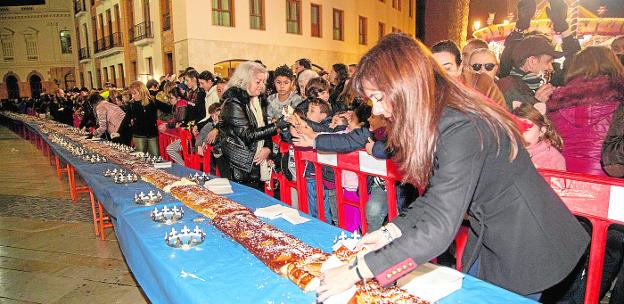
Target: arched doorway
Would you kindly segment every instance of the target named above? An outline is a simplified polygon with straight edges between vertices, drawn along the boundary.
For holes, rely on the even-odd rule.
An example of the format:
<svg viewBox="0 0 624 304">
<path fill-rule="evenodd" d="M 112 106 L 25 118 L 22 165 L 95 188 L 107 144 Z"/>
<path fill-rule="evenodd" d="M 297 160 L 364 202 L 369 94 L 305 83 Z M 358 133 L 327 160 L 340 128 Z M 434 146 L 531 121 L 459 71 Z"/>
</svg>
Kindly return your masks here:
<svg viewBox="0 0 624 304">
<path fill-rule="evenodd" d="M 11 75 L 8 75 L 5 80 L 7 88 L 8 98 L 11 99 L 16 99 L 20 97 L 18 80 L 15 76 Z"/>
<path fill-rule="evenodd" d="M 37 98 L 40 96 L 42 89 L 41 79 L 38 75 L 34 74 L 32 74 L 29 80 L 31 93 L 31 97 L 33 98 Z"/>
<path fill-rule="evenodd" d="M 71 88 L 75 87 L 76 84 L 74 74 L 70 72 L 71 73 L 67 73 L 64 77 L 65 88 L 66 90 L 70 90 Z"/>
</svg>

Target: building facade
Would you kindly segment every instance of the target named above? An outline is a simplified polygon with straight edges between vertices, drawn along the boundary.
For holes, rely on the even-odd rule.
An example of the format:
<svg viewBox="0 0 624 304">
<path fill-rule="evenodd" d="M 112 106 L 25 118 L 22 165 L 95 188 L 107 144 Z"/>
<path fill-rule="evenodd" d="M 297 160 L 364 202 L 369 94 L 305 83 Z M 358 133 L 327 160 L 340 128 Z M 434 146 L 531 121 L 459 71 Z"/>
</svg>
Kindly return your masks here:
<svg viewBox="0 0 624 304">
<path fill-rule="evenodd" d="M 77 85 L 75 70 L 77 50 L 75 44 L 76 31 L 74 26 L 73 9 L 72 1 L 62 0 L 47 0 L 44 4 L 21 6 L 7 6 L 0 4 L 0 54 L 0 99 L 37 96 L 42 92 L 49 92 L 57 88 L 71 88 Z"/>
<path fill-rule="evenodd" d="M 313 63 L 326 70 L 334 63 L 357 63 L 360 57 L 384 35 L 393 32 L 401 31 L 415 36 L 415 0 L 188 0 L 186 1 L 174 1 L 172 11 L 176 60 L 175 66 L 178 71 L 189 65 L 199 70 L 213 70 L 219 74 L 227 76 L 239 61 L 259 59 L 270 68 L 283 64 L 291 65 L 295 60 L 303 57 L 311 59 Z"/>
<path fill-rule="evenodd" d="M 79 52 L 76 73 L 79 84 L 91 88 L 103 87 L 107 81 L 119 87 L 125 87 L 135 80 L 145 81 L 168 74 L 178 74 L 190 65 L 198 70 L 210 70 L 227 77 L 239 63 L 246 60 L 262 60 L 270 69 L 282 64 L 292 64 L 295 60 L 303 57 L 310 58 L 318 67 L 327 69 L 334 63 L 354 63 L 385 34 L 401 31 L 413 36 L 415 32 L 415 0 L 162 0 L 75 0 L 75 22 Z"/>
<path fill-rule="evenodd" d="M 126 87 L 131 82 L 138 79 L 145 82 L 157 75 L 162 75 L 167 71 L 166 66 L 173 74 L 173 53 L 172 30 L 169 13 L 171 5 L 171 0 L 74 0 L 76 26 L 79 37 L 79 63 L 77 70 L 81 85 L 91 88 L 100 88 L 110 83 L 120 87 Z"/>
</svg>

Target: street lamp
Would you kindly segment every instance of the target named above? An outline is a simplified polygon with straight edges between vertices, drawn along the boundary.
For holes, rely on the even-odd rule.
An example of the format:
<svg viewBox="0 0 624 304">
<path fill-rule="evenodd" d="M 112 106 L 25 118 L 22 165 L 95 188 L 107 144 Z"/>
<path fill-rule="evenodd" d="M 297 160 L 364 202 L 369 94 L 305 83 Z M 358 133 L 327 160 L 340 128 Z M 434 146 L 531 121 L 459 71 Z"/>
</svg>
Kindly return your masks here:
<svg viewBox="0 0 624 304">
<path fill-rule="evenodd" d="M 480 29 L 481 27 L 481 22 L 477 20 L 478 21 L 474 21 L 473 26 L 473 30 L 476 31 Z"/>
</svg>

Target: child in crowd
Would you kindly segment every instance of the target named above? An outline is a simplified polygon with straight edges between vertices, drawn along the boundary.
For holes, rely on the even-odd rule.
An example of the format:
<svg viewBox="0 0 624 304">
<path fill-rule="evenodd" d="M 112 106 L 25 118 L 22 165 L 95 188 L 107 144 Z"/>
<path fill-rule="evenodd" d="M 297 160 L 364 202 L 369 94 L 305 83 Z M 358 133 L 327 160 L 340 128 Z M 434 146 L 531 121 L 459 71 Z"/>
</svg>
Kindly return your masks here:
<svg viewBox="0 0 624 304">
<path fill-rule="evenodd" d="M 306 120 L 328 127 L 332 118 L 329 116 L 331 109 L 329 103 L 319 98 L 310 98 L 308 101 L 308 107 L 306 115 Z M 335 189 L 332 187 L 333 183 L 325 178 L 323 179 L 323 212 L 325 220 L 329 223 L 337 223 L 337 215 L 335 195 Z M 319 213 L 318 208 L 318 203 L 316 189 L 316 174 L 314 166 L 306 162 L 306 167 L 304 175 L 306 180 L 308 199 L 308 208 L 310 216 L 318 217 Z M 321 173 L 324 177 L 331 168 L 323 169 Z M 330 178 L 333 180 L 333 174 Z"/>
<path fill-rule="evenodd" d="M 296 106 L 294 110 L 304 115 L 300 115 L 304 117 L 306 112 L 307 114 L 309 100 L 315 98 L 319 98 L 324 101 L 329 101 L 329 94 L 330 86 L 329 82 L 322 78 L 318 77 L 310 79 L 307 83 L 305 93 L 306 99 L 297 106 Z"/>
<path fill-rule="evenodd" d="M 179 87 L 174 87 L 169 91 L 168 96 L 170 103 L 175 105 L 173 116 L 167 123 L 167 127 L 171 129 L 176 128 L 176 129 L 184 125 L 187 121 L 187 113 L 188 101 L 184 97 L 184 95 Z M 181 140 L 177 139 L 169 144 L 166 148 L 167 153 L 174 162 L 178 164 L 184 165 L 184 160 L 180 153 L 182 149 Z"/>
<path fill-rule="evenodd" d="M 221 112 L 221 103 L 216 103 L 210 105 L 208 109 L 209 115 L 209 119 L 196 136 L 197 140 L 195 142 L 195 148 L 200 156 L 210 157 L 210 173 L 214 175 L 216 172 L 216 163 L 223 161 L 223 158 L 220 158 L 221 154 L 220 148 L 215 148 L 210 155 L 205 155 L 205 153 L 208 148 L 208 144 L 205 139 L 212 129 L 218 124 L 219 120 L 219 116 Z"/>
<path fill-rule="evenodd" d="M 512 113 L 522 120 L 530 125 L 523 133 L 526 148 L 535 167 L 539 169 L 552 169 L 566 171 L 566 166 L 565 160 L 560 151 L 563 147 L 563 141 L 550 122 L 544 115 L 546 108 L 545 103 L 537 103 L 533 105 L 517 102 L 512 103 L 514 108 Z"/>
<path fill-rule="evenodd" d="M 288 66 L 282 65 L 275 70 L 274 75 L 274 84 L 276 89 L 276 93 L 269 96 L 267 101 L 269 102 L 267 110 L 268 119 L 271 121 L 275 120 L 282 116 L 282 111 L 286 106 L 296 107 L 303 99 L 294 91 L 294 74 Z"/>
</svg>

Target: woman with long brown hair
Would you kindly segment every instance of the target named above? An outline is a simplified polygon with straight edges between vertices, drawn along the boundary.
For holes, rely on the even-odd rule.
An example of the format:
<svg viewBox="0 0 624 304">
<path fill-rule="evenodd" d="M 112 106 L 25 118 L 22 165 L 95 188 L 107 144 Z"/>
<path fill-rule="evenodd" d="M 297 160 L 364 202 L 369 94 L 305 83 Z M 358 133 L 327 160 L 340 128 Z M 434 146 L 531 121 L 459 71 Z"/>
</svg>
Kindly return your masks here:
<svg viewBox="0 0 624 304">
<path fill-rule="evenodd" d="M 374 277 L 383 285 L 390 284 L 420 264 L 425 263 L 445 251 L 453 240 L 466 214 L 470 224 L 469 237 L 462 259 L 464 271 L 504 288 L 535 298 L 545 289 L 558 283 L 573 270 L 587 246 L 588 236 L 562 202 L 536 171 L 522 143 L 521 136 L 508 112 L 501 106 L 482 101 L 481 96 L 450 77 L 436 62 L 429 50 L 419 42 L 403 34 L 390 34 L 384 38 L 361 59 L 358 72 L 351 81 L 357 91 L 373 101 L 373 113 L 390 119 L 387 147 L 395 152 L 395 160 L 404 174 L 404 181 L 426 187 L 424 193 L 403 213 L 382 228 L 363 237 L 357 248 L 367 248 L 368 252 L 359 256 L 353 264 L 333 269 L 323 274 L 318 292 L 320 301 L 350 287 L 359 280 Z"/>
</svg>

